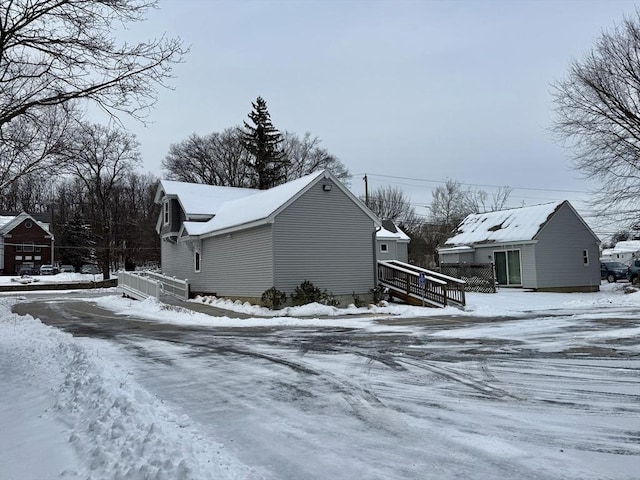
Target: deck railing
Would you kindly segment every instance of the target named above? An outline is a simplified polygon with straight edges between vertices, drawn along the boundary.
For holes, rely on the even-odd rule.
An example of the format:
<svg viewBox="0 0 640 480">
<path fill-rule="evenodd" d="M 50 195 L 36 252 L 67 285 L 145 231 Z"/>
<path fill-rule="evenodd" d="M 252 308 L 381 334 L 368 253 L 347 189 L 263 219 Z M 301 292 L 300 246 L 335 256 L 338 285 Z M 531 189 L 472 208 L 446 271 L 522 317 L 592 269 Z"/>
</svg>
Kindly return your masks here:
<svg viewBox="0 0 640 480">
<path fill-rule="evenodd" d="M 188 300 L 190 291 L 189 282 L 188 280 L 183 280 L 153 272 L 144 271 L 143 271 L 137 273 L 158 282 L 161 284 L 162 292 L 171 295 L 175 296 L 184 300 Z"/>
<path fill-rule="evenodd" d="M 378 280 L 380 284 L 390 289 L 390 294 L 397 293 L 402 295 L 407 299 L 413 299 L 412 304 L 421 301 L 432 306 L 445 306 L 449 305 L 460 306 L 465 306 L 465 284 L 463 280 L 399 261 L 378 261 Z"/>
<path fill-rule="evenodd" d="M 125 295 L 141 300 L 151 297 L 158 299 L 162 290 L 162 286 L 160 282 L 132 272 L 121 271 L 117 273 L 118 279 L 118 289 L 122 291 Z"/>
</svg>

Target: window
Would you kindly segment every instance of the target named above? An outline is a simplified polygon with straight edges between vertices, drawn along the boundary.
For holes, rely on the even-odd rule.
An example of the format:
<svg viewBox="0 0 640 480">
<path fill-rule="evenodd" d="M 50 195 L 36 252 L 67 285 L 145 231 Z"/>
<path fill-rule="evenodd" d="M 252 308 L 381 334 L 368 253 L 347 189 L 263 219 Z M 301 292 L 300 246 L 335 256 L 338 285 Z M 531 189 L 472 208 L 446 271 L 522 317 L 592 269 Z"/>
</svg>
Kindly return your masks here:
<svg viewBox="0 0 640 480">
<path fill-rule="evenodd" d="M 18 252 L 22 252 L 23 250 L 23 246 L 22 244 L 19 244 L 15 245 L 15 251 Z"/>
<path fill-rule="evenodd" d="M 22 255 L 16 255 L 15 258 L 15 260 L 20 261 L 22 261 L 23 258 Z"/>
<path fill-rule="evenodd" d="M 200 252 L 196 251 L 194 253 L 194 266 L 195 272 L 200 272 L 201 265 L 201 261 Z"/>
<path fill-rule="evenodd" d="M 32 228 L 33 225 L 31 221 L 27 220 L 24 225 L 26 226 L 24 227 L 28 229 Z"/>
<path fill-rule="evenodd" d="M 169 213 L 169 201 L 165 201 L 163 205 L 163 211 L 164 223 L 165 225 L 169 223 L 169 218 L 170 220 Z"/>
<path fill-rule="evenodd" d="M 584 249 L 582 252 L 583 260 L 583 264 L 584 266 L 588 266 L 589 264 L 589 259 L 588 250 Z"/>
<path fill-rule="evenodd" d="M 380 252 L 383 253 L 387 253 L 388 251 L 388 244 L 384 243 L 381 243 L 380 246 Z"/>
<path fill-rule="evenodd" d="M 26 252 L 34 252 L 35 249 L 34 244 L 33 242 L 25 242 L 23 245 L 23 251 Z"/>
</svg>

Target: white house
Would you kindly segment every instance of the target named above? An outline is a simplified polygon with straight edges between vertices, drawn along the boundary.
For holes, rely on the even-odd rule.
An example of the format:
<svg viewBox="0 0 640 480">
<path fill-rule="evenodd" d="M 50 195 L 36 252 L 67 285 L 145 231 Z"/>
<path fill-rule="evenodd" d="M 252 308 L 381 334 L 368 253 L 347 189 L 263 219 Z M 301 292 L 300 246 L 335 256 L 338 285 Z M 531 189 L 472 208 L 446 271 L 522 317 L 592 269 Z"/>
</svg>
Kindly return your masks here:
<svg viewBox="0 0 640 480">
<path fill-rule="evenodd" d="M 614 260 L 629 266 L 634 259 L 640 258 L 640 240 L 630 240 L 628 241 L 620 241 L 612 248 L 603 250 L 601 257 L 604 259 Z"/>
</svg>

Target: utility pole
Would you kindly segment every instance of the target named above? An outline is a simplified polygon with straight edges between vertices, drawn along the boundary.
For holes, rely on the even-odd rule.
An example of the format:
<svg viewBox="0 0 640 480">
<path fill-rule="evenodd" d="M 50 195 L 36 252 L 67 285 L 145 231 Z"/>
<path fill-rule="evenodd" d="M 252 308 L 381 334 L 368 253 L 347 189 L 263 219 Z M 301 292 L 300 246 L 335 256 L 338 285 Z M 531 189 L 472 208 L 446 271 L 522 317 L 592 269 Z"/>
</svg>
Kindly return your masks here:
<svg viewBox="0 0 640 480">
<path fill-rule="evenodd" d="M 365 204 L 368 208 L 369 204 L 369 199 L 368 184 L 368 180 L 366 172 L 363 178 L 365 185 Z"/>
</svg>

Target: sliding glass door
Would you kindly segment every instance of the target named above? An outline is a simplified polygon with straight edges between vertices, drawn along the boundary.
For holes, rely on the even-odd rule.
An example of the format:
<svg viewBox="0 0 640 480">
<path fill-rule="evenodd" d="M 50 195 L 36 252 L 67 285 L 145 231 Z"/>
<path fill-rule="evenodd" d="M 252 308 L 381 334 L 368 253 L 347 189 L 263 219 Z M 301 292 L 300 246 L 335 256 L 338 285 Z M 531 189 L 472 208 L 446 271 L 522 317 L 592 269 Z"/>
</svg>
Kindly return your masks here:
<svg viewBox="0 0 640 480">
<path fill-rule="evenodd" d="M 520 251 L 518 250 L 509 250 L 507 251 L 500 251 L 494 252 L 494 256 L 496 273 L 496 279 L 499 285 L 514 286 L 518 286 L 522 284 L 521 274 Z"/>
</svg>

